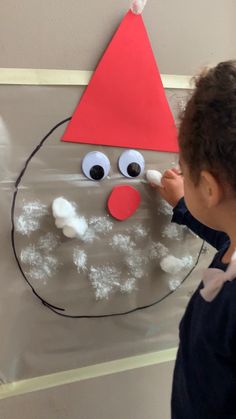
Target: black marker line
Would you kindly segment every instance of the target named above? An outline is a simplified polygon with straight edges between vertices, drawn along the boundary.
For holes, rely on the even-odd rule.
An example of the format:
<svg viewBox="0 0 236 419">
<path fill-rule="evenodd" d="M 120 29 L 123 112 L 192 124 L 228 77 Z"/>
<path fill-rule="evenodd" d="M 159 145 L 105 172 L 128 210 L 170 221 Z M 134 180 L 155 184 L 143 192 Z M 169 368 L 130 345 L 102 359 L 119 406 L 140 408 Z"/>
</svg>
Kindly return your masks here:
<svg viewBox="0 0 236 419">
<path fill-rule="evenodd" d="M 15 189 L 12 202 L 11 209 L 11 221 L 12 225 L 11 234 L 11 243 L 14 255 L 18 266 L 23 277 L 35 295 L 44 305 L 48 307 L 50 306 L 54 309 L 62 311 L 66 311 L 63 308 L 57 307 L 49 303 L 41 297 L 36 291 L 26 276 L 22 268 L 19 260 L 17 254 L 16 250 L 14 237 L 15 231 L 14 217 L 15 205 L 19 185 L 24 174 L 30 162 L 33 157 L 40 149 L 49 136 L 60 126 L 65 123 L 69 121 L 72 117 L 69 117 L 57 124 L 52 128 L 35 148 L 30 155 L 26 161 L 24 166 L 19 175 L 15 183 Z"/>
<path fill-rule="evenodd" d="M 16 199 L 19 185 L 30 162 L 34 155 L 40 150 L 44 143 L 47 139 L 58 127 L 71 120 L 71 117 L 69 117 L 60 122 L 53 127 L 40 142 L 32 152 L 26 161 L 24 166 L 19 175 L 15 183 L 15 189 L 12 202 L 11 209 L 11 222 L 12 226 L 11 233 L 11 244 L 16 261 L 19 269 L 23 277 L 26 282 L 30 287 L 34 295 L 40 300 L 42 304 L 56 314 L 63 317 L 75 319 L 89 319 L 114 317 L 127 315 L 139 311 L 149 308 L 161 302 L 176 291 L 176 290 L 171 291 L 166 295 L 160 299 L 146 305 L 137 307 L 133 309 L 123 312 L 106 314 L 98 315 L 71 315 L 64 313 L 65 309 L 53 305 L 39 295 L 26 276 L 23 270 L 16 251 L 15 240 L 14 236 L 15 232 L 14 216 Z M 182 281 L 180 285 L 176 289 L 180 287 L 186 280 L 191 274 L 198 264 L 200 257 L 202 253 L 205 242 L 203 241 L 195 263 L 194 265 Z"/>
</svg>

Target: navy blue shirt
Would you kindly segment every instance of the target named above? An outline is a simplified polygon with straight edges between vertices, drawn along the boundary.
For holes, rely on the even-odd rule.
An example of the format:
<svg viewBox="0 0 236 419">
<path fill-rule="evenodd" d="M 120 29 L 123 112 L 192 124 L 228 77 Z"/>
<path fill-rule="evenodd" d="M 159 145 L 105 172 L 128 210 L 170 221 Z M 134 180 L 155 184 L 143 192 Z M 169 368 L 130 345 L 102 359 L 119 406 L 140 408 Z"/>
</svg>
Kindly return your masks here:
<svg viewBox="0 0 236 419">
<path fill-rule="evenodd" d="M 180 342 L 174 371 L 171 406 L 172 412 L 172 419 L 236 419 L 236 280 L 225 282 L 221 290 L 212 302 L 205 301 L 199 291 L 203 286 L 202 281 L 191 298 L 179 326 L 179 334 Z M 174 209 L 172 222 L 187 226 L 199 236 L 218 250 L 210 266 L 226 271 L 227 264 L 222 263 L 222 258 L 230 244 L 229 238 L 225 233 L 216 231 L 201 224 L 189 212 L 182 198 Z"/>
</svg>

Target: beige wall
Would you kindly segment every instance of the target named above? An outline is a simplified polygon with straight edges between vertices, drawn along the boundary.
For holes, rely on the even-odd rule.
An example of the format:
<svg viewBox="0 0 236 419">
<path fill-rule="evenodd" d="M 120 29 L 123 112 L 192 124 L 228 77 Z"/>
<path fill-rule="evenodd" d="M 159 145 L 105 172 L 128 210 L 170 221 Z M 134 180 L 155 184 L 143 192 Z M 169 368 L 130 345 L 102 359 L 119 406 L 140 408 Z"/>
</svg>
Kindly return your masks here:
<svg viewBox="0 0 236 419">
<path fill-rule="evenodd" d="M 129 5 L 129 0 L 20 0 L 0 0 L 0 67 L 64 68 L 69 69 L 83 69 L 90 70 L 94 68 L 104 48 Z M 209 63 L 231 58 L 236 56 L 236 47 L 235 43 L 236 33 L 235 19 L 236 13 L 236 0 L 148 0 L 144 14 L 144 18 L 161 72 L 172 74 L 194 74 L 200 66 Z"/>
</svg>

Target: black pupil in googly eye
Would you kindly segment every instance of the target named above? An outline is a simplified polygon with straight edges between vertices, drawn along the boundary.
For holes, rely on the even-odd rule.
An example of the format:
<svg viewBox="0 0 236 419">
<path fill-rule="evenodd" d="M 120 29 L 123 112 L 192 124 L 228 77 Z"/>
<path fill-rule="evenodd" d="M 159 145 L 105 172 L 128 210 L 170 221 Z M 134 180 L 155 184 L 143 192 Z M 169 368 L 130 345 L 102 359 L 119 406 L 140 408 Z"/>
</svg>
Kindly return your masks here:
<svg viewBox="0 0 236 419">
<path fill-rule="evenodd" d="M 92 179 L 97 180 L 101 180 L 104 176 L 104 170 L 102 166 L 98 165 L 94 165 L 90 170 L 90 175 Z"/>
<path fill-rule="evenodd" d="M 129 176 L 134 177 L 138 177 L 141 172 L 141 168 L 139 164 L 134 162 L 132 163 L 130 163 L 127 168 L 127 172 Z"/>
</svg>

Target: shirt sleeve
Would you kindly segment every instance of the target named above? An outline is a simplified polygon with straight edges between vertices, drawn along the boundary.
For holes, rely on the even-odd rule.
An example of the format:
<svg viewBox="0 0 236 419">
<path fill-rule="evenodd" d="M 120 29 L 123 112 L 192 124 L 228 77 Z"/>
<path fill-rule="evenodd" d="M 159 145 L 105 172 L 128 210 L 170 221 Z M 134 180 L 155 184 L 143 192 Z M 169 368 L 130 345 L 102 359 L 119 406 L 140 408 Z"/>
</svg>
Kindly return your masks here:
<svg viewBox="0 0 236 419">
<path fill-rule="evenodd" d="M 226 233 L 212 229 L 204 225 L 194 218 L 188 210 L 185 203 L 184 198 L 181 198 L 177 205 L 173 210 L 173 216 L 171 221 L 180 225 L 185 225 L 196 234 L 211 245 L 219 251 L 225 243 L 229 241 L 229 237 Z"/>
</svg>

